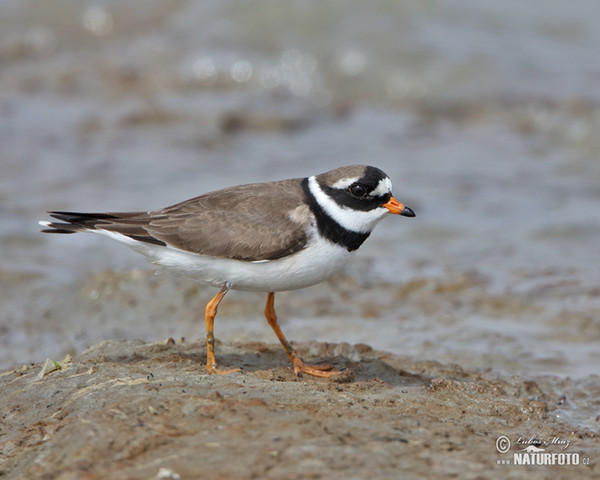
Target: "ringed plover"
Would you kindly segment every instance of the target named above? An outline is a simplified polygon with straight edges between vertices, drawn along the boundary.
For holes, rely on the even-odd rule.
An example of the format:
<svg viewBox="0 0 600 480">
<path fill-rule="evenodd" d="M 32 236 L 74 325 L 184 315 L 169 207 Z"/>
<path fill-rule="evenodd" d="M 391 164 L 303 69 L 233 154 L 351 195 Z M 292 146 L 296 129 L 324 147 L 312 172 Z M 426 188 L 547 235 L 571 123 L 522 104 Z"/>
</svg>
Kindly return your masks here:
<svg viewBox="0 0 600 480">
<path fill-rule="evenodd" d="M 230 289 L 264 292 L 268 293 L 264 314 L 290 359 L 295 373 L 325 377 L 340 373 L 328 365 L 311 365 L 304 363 L 287 340 L 279 327 L 274 307 L 274 292 L 303 288 L 323 281 L 341 268 L 368 237 L 377 223 L 390 214 L 414 217 L 414 212 L 392 197 L 392 181 L 382 170 L 371 166 L 346 166 L 308 177 L 236 186 L 208 193 L 159 210 L 138 212 L 86 213 L 59 211 L 49 211 L 50 216 L 59 221 L 39 222 L 45 229 L 41 232 L 65 234 L 88 232 L 99 233 L 124 243 L 156 264 L 174 269 L 221 289 L 206 306 L 207 354 L 207 369 L 210 374 L 229 373 L 240 369 L 219 370 L 216 365 L 214 350 L 214 321 L 219 303 Z"/>
</svg>

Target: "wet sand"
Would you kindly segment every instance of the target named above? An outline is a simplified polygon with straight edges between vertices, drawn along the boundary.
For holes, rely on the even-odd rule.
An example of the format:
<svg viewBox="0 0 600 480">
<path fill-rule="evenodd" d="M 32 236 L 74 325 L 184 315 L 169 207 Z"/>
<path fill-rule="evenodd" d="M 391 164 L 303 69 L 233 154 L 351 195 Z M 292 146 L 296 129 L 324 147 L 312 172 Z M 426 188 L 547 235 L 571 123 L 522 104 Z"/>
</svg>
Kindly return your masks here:
<svg viewBox="0 0 600 480">
<path fill-rule="evenodd" d="M 131 478 L 155 478 L 160 468 L 171 468 L 186 479 L 214 471 L 224 478 L 315 477 L 332 478 L 455 477 L 598 477 L 597 467 L 518 467 L 500 464 L 494 441 L 502 433 L 513 442 L 534 435 L 572 441 L 566 450 L 598 462 L 600 333 L 599 111 L 597 51 L 600 43 L 599 5 L 588 2 L 498 3 L 357 2 L 336 5 L 320 2 L 144 2 L 144 10 L 128 3 L 6 0 L 0 6 L 0 353 L 2 412 L 0 469 L 5 477 L 100 478 L 118 470 Z M 246 373 L 222 378 L 203 375 L 203 307 L 215 292 L 189 280 L 152 274 L 144 260 L 123 247 L 93 236 L 41 236 L 37 223 L 48 210 L 116 211 L 159 208 L 214 189 L 237 184 L 309 175 L 349 163 L 373 163 L 392 176 L 395 196 L 416 210 L 417 219 L 382 222 L 344 272 L 317 287 L 277 295 L 276 304 L 284 332 L 311 358 L 332 359 L 357 371 L 353 382 L 342 384 L 293 376 L 262 315 L 264 296 L 231 291 L 220 308 L 216 330 L 224 365 L 243 364 Z M 41 379 L 36 377 L 46 357 L 60 361 L 69 353 L 73 362 Z M 169 336 L 179 343 L 160 345 Z"/>
<path fill-rule="evenodd" d="M 4 405 L 0 438 L 0 471 L 2 478 L 149 479 L 172 473 L 164 478 L 371 478 L 509 477 L 514 478 L 598 478 L 598 412 L 600 408 L 600 376 L 587 375 L 574 378 L 544 374 L 552 357 L 538 365 L 532 362 L 526 375 L 522 366 L 492 348 L 497 335 L 489 335 L 490 351 L 478 357 L 471 351 L 449 351 L 442 338 L 457 322 L 447 313 L 450 304 L 457 313 L 485 309 L 489 315 L 529 315 L 537 309 L 523 297 L 490 295 L 485 280 L 472 275 L 455 275 L 452 283 L 416 278 L 404 284 L 357 284 L 355 275 L 339 275 L 315 288 L 279 295 L 276 302 L 282 328 L 291 340 L 322 335 L 346 339 L 353 343 L 293 342 L 306 361 L 332 364 L 346 373 L 330 380 L 295 376 L 286 355 L 261 316 L 263 295 L 231 291 L 221 306 L 215 326 L 217 337 L 233 340 L 217 341 L 216 358 L 221 368 L 242 368 L 243 372 L 214 377 L 206 374 L 202 310 L 213 289 L 200 288 L 190 280 L 138 270 L 127 272 L 102 272 L 65 289 L 44 306 L 44 324 L 33 326 L 26 345 L 38 344 L 39 352 L 53 352 L 43 375 L 44 361 L 5 369 L 0 375 L 0 402 Z M 532 437 L 546 453 L 578 454 L 578 465 L 528 466 L 514 465 L 513 454 L 522 454 Z M 404 356 L 369 347 L 368 338 L 395 331 L 393 317 L 404 335 L 394 341 L 407 347 Z M 439 322 L 429 344 L 413 344 L 433 320 Z M 498 453 L 495 442 L 503 435 L 513 444 L 507 452 Z M 399 301 L 415 321 L 401 319 L 397 305 Z M 422 326 L 417 320 L 425 311 L 428 320 Z M 105 340 L 123 337 L 147 340 Z"/>
<path fill-rule="evenodd" d="M 217 343 L 221 366 L 243 366 L 243 373 L 207 376 L 204 365 L 205 348 L 202 342 L 170 342 L 106 341 L 62 362 L 60 369 L 40 377 L 41 364 L 23 366 L 0 373 L 3 431 L 0 440 L 2 478 L 94 479 L 207 478 L 242 479 L 252 478 L 329 479 L 449 478 L 598 478 L 597 434 L 552 416 L 567 403 L 597 402 L 600 395 L 600 382 L 589 384 L 586 392 L 571 391 L 568 382 L 542 377 L 527 379 L 465 369 L 457 365 L 415 361 L 370 348 L 366 345 L 303 343 L 295 345 L 305 360 L 333 362 L 337 368 L 349 368 L 355 374 L 340 381 L 295 376 L 280 345 L 261 343 Z M 527 446 L 536 437 L 546 452 L 578 454 L 576 466 L 529 466 L 500 464 Z M 508 453 L 498 453 L 495 441 L 504 435 L 513 443 Z"/>
</svg>

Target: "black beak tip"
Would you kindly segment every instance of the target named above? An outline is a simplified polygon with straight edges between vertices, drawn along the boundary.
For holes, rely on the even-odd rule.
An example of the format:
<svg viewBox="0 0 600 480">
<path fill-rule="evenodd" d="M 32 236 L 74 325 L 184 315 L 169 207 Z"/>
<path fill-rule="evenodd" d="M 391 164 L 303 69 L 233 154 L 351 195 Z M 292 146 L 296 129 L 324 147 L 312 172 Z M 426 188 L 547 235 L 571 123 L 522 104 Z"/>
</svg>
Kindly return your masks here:
<svg viewBox="0 0 600 480">
<path fill-rule="evenodd" d="M 405 206 L 401 213 L 399 213 L 403 216 L 410 217 L 415 217 L 416 215 L 412 209 L 406 206 Z"/>
</svg>

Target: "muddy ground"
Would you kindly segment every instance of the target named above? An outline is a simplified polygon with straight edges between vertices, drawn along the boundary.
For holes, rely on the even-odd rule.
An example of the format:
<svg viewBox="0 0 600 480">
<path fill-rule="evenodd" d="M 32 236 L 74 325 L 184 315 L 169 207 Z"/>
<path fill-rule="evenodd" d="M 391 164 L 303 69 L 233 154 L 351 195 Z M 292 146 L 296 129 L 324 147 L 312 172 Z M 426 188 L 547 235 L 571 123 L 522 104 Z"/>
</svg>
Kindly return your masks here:
<svg viewBox="0 0 600 480">
<path fill-rule="evenodd" d="M 277 2 L 269 1 L 169 2 L 95 2 L 2 0 L 0 12 L 0 479 L 309 478 L 599 478 L 600 346 L 600 222 L 600 116 L 598 55 L 600 2 L 503 2 Z M 223 367 L 243 366 L 244 374 L 206 376 L 200 316 L 214 289 L 147 273 L 130 252 L 103 239 L 40 235 L 38 225 L 47 210 L 116 211 L 157 209 L 208 191 L 241 183 L 307 176 L 353 162 L 376 164 L 393 178 L 395 196 L 416 211 L 417 219 L 381 222 L 347 273 L 312 288 L 278 295 L 276 303 L 283 330 L 309 361 L 331 361 L 356 373 L 350 382 L 295 377 L 262 315 L 264 297 L 232 291 L 223 302 L 216 322 L 217 358 Z M 528 447 L 579 455 L 579 466 L 514 466 L 514 455 Z M 63 368 L 38 377 L 46 358 L 61 362 Z"/>
<path fill-rule="evenodd" d="M 457 365 L 417 361 L 376 350 L 364 344 L 351 345 L 308 342 L 295 345 L 307 361 L 329 361 L 354 373 L 337 380 L 295 376 L 280 345 L 261 343 L 217 343 L 217 355 L 222 367 L 241 366 L 244 372 L 220 376 L 208 376 L 204 364 L 206 350 L 203 342 L 169 341 L 154 342 L 105 341 L 59 363 L 61 368 L 43 375 L 40 362 L 6 370 L 0 375 L 2 414 L 0 437 L 0 477 L 10 479 L 150 479 L 155 478 L 286 479 L 483 478 L 600 478 L 597 431 L 575 426 L 556 414 L 567 404 L 594 403 L 600 395 L 600 382 L 590 382 L 586 391 L 573 390 L 569 380 L 546 377 L 532 379 L 464 369 Z M 579 465 L 527 466 L 500 463 L 527 446 L 531 438 L 539 439 L 546 452 L 579 454 Z M 496 439 L 504 435 L 512 442 L 507 454 L 497 452 Z"/>
</svg>

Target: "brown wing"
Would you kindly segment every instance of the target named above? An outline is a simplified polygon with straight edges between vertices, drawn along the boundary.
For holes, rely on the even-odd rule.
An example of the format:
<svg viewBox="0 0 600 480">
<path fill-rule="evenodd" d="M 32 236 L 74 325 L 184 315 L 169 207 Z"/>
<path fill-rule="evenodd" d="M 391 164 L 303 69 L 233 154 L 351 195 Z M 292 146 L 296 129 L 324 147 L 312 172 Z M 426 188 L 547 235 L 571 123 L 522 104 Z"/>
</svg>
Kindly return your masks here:
<svg viewBox="0 0 600 480">
<path fill-rule="evenodd" d="M 175 247 L 191 252 L 220 257 L 252 261 L 277 259 L 291 254 L 304 248 L 307 240 L 305 230 L 306 226 L 292 218 L 291 212 L 304 204 L 299 180 L 286 180 L 265 184 L 254 184 L 232 187 L 203 195 L 149 214 L 151 219 L 146 229 L 153 237 Z"/>
<path fill-rule="evenodd" d="M 300 180 L 286 180 L 265 184 L 252 184 L 228 188 L 203 195 L 157 211 L 145 212 L 88 214 L 71 212 L 50 212 L 53 217 L 68 222 L 47 224 L 52 230 L 44 230 L 53 233 L 72 233 L 83 230 L 100 229 L 121 233 L 139 241 L 178 248 L 190 252 L 218 257 L 249 261 L 272 260 L 286 256 L 303 249 L 307 243 L 306 226 L 301 220 L 306 220 L 308 208 L 304 206 Z"/>
</svg>

